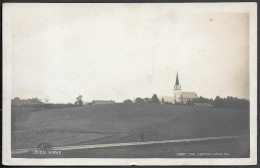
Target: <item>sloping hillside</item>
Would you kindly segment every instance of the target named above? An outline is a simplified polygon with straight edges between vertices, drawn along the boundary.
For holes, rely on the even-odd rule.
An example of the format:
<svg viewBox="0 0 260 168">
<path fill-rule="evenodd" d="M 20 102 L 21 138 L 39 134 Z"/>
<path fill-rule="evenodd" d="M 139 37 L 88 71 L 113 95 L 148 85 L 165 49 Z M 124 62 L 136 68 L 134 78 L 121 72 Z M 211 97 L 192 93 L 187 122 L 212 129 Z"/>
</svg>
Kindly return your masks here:
<svg viewBox="0 0 260 168">
<path fill-rule="evenodd" d="M 26 148 L 33 147 L 43 142 L 51 142 L 54 146 L 58 146 L 78 144 L 91 144 L 113 142 L 122 142 L 156 140 L 174 139 L 190 137 L 195 138 L 197 137 L 248 134 L 249 130 L 249 126 L 248 111 L 227 109 L 196 109 L 187 106 L 167 105 L 145 104 L 107 104 L 109 105 L 86 106 L 74 108 L 51 109 L 38 111 L 36 110 L 22 110 L 15 108 L 12 109 L 12 115 L 16 117 L 12 132 L 14 136 L 12 142 L 14 148 Z"/>
</svg>

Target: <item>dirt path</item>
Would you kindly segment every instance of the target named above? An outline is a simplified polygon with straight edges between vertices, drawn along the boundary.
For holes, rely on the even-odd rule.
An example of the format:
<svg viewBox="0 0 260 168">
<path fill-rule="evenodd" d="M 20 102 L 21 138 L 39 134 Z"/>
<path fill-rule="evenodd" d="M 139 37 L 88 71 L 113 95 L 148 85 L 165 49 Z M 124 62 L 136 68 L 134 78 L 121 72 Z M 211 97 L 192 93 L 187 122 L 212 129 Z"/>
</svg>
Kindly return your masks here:
<svg viewBox="0 0 260 168">
<path fill-rule="evenodd" d="M 84 149 L 103 148 L 119 147 L 126 146 L 133 146 L 142 145 L 161 144 L 172 143 L 189 142 L 206 141 L 215 140 L 234 139 L 236 139 L 244 136 L 246 135 L 233 135 L 235 136 L 230 136 L 212 137 L 199 138 L 187 139 L 182 139 L 155 141 L 137 142 L 119 143 L 103 144 L 85 145 L 69 146 L 65 146 L 55 147 L 51 150 L 71 150 Z M 26 153 L 35 149 L 31 148 L 28 148 L 30 149 L 17 149 L 12 151 L 12 154 L 17 154 Z"/>
</svg>

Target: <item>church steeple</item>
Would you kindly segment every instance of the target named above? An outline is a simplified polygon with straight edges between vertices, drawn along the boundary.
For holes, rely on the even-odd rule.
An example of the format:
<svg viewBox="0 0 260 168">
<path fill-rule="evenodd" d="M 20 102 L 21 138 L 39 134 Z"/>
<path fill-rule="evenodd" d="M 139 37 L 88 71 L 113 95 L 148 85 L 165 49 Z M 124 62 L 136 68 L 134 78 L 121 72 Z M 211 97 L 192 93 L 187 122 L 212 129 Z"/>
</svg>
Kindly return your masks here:
<svg viewBox="0 0 260 168">
<path fill-rule="evenodd" d="M 176 81 L 174 86 L 174 90 L 181 90 L 181 86 L 179 82 L 178 74 L 177 72 Z"/>
<path fill-rule="evenodd" d="M 177 73 L 175 85 L 179 85 L 178 73 Z"/>
</svg>

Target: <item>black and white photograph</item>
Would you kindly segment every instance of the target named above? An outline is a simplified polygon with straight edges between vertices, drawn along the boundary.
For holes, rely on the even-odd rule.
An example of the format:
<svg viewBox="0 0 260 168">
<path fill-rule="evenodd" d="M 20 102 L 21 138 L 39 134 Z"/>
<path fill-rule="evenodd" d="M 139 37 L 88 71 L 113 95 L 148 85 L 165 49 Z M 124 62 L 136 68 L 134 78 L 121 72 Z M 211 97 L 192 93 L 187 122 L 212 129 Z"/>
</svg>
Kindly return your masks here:
<svg viewBox="0 0 260 168">
<path fill-rule="evenodd" d="M 256 164 L 257 107 L 256 44 L 256 3 L 206 3 L 202 4 L 153 3 L 45 3 L 3 3 L 3 145 L 4 163 L 8 165 L 155 165 L 228 165 L 240 164 L 249 165 Z M 94 159 L 103 159 L 103 163 Z"/>
</svg>

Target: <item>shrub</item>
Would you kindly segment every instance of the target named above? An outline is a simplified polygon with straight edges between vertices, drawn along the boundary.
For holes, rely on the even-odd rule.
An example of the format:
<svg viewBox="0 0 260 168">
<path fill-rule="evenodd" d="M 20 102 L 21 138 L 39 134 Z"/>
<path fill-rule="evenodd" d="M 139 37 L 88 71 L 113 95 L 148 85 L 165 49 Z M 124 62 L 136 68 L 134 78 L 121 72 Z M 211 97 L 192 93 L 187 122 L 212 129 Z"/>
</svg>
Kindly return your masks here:
<svg viewBox="0 0 260 168">
<path fill-rule="evenodd" d="M 133 103 L 133 101 L 129 99 L 125 99 L 127 100 L 123 101 L 123 103 Z"/>
</svg>

